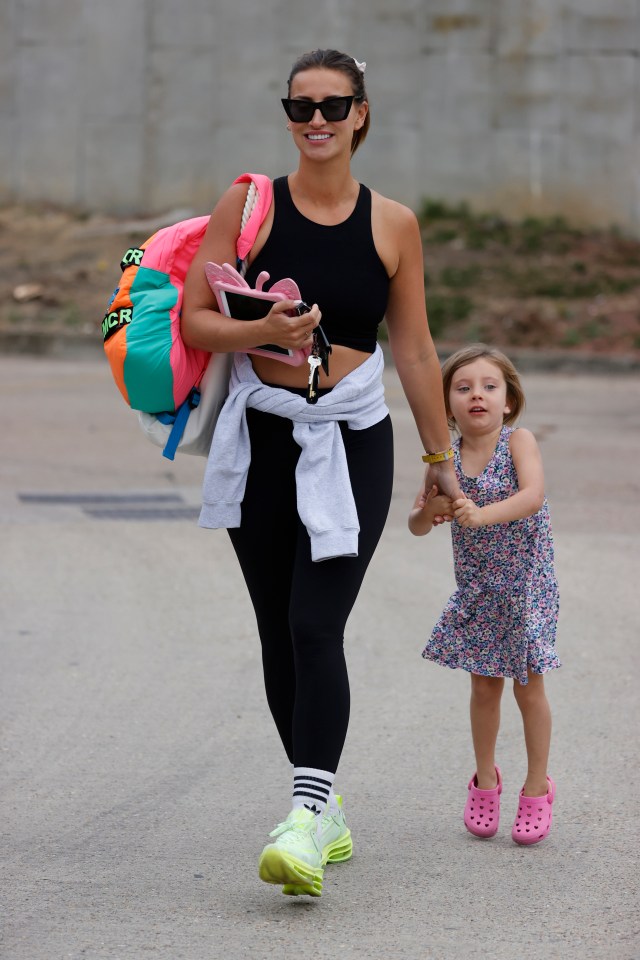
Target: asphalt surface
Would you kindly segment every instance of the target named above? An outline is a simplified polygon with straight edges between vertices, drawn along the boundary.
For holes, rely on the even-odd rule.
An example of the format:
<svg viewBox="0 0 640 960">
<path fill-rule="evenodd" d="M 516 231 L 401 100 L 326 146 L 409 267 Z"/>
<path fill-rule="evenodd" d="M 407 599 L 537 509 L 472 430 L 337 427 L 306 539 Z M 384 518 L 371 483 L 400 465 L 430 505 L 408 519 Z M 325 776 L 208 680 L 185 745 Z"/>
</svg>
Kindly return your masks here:
<svg viewBox="0 0 640 960">
<path fill-rule="evenodd" d="M 2 758 L 3 960 L 61 960 L 65 958 L 184 960 L 408 958 L 422 960 L 600 958 L 626 960 L 640 957 L 637 826 L 640 377 L 526 374 L 527 413 L 523 421 L 541 440 L 554 526 L 561 605 L 558 647 L 564 666 L 547 679 L 555 723 L 550 770 L 558 786 L 552 835 L 538 847 L 513 845 L 509 834 L 526 768 L 520 717 L 506 687 L 498 755 L 504 778 L 501 829 L 493 841 L 477 841 L 464 830 L 462 812 L 473 760 L 468 724 L 468 677 L 421 660 L 422 644 L 454 585 L 447 529 L 416 539 L 407 534 L 406 519 L 421 473 L 419 440 L 392 368 L 385 374 L 396 434 L 396 482 L 390 519 L 345 636 L 352 687 L 352 722 L 338 777 L 354 839 L 353 860 L 327 868 L 322 899 L 289 898 L 259 881 L 255 866 L 268 832 L 289 810 L 290 773 L 265 703 L 256 633 L 245 588 L 224 531 L 202 531 L 196 524 L 203 461 L 184 457 L 173 465 L 143 439 L 100 358 L 41 359 L 0 356 L 2 451 L 0 458 L 0 605 Z"/>
</svg>

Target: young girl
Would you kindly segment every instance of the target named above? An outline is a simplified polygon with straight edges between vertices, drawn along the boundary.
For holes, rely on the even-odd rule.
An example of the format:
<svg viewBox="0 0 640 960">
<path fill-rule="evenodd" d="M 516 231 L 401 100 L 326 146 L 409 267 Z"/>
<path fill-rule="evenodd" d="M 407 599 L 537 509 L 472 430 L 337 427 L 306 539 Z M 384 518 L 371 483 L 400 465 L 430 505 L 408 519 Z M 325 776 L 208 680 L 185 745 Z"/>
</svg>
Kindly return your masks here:
<svg viewBox="0 0 640 960">
<path fill-rule="evenodd" d="M 460 434 L 450 451 L 464 498 L 450 500 L 433 486 L 418 493 L 408 524 L 415 536 L 427 534 L 435 523 L 451 519 L 455 574 L 458 588 L 450 598 L 424 650 L 422 656 L 446 666 L 465 669 L 471 674 L 471 728 L 477 768 L 469 784 L 463 823 L 476 837 L 492 837 L 498 830 L 503 777 L 494 759 L 505 676 L 514 679 L 514 694 L 523 719 L 528 769 L 512 831 L 513 840 L 521 845 L 541 841 L 550 833 L 555 786 L 547 771 L 551 729 L 550 708 L 545 694 L 543 674 L 561 665 L 554 648 L 558 610 L 558 595 L 549 512 L 544 492 L 543 468 L 538 444 L 530 430 L 511 428 L 524 407 L 524 396 L 516 369 L 504 354 L 481 343 L 455 352 L 443 365 L 443 386 L 449 424 Z"/>
</svg>

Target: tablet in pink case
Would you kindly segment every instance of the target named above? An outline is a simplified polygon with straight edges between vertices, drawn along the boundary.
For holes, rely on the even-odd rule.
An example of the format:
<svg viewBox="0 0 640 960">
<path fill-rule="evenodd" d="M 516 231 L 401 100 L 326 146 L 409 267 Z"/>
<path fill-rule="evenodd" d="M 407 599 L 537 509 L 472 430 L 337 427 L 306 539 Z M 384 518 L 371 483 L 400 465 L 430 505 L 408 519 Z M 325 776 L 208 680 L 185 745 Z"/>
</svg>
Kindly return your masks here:
<svg viewBox="0 0 640 960">
<path fill-rule="evenodd" d="M 277 282 L 267 291 L 263 290 L 264 283 L 269 279 L 269 275 L 265 270 L 259 274 L 256 281 L 256 288 L 251 288 L 237 270 L 227 263 L 220 265 L 208 261 L 205 265 L 205 274 L 217 300 L 220 312 L 229 317 L 241 320 L 250 320 L 261 319 L 267 315 L 273 303 L 285 300 L 301 301 L 299 288 L 293 280 L 286 278 Z M 274 344 L 263 344 L 245 352 L 270 357 L 291 365 L 302 365 L 310 352 L 310 348 L 293 350 L 280 347 Z"/>
</svg>

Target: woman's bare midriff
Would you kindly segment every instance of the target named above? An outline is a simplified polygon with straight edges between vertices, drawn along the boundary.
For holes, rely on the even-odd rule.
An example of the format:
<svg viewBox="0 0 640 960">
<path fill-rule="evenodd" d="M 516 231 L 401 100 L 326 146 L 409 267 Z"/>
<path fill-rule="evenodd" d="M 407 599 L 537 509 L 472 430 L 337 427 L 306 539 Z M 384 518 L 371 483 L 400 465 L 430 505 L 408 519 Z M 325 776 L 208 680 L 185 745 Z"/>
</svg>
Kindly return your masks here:
<svg viewBox="0 0 640 960">
<path fill-rule="evenodd" d="M 253 354 L 249 355 L 255 372 L 262 382 L 290 387 L 306 387 L 308 383 L 310 367 L 306 360 L 301 366 L 293 366 L 273 359 Z M 318 384 L 320 388 L 332 387 L 368 359 L 371 354 L 339 345 L 333 345 L 329 361 L 329 377 L 321 370 Z"/>
</svg>

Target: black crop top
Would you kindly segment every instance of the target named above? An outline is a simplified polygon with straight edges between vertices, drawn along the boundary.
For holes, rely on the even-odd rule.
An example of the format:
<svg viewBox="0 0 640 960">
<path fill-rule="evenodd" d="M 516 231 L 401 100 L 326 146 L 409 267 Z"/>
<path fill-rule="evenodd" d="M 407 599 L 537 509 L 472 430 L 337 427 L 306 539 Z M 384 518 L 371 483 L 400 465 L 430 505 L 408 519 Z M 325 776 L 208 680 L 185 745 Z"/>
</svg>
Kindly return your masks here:
<svg viewBox="0 0 640 960">
<path fill-rule="evenodd" d="M 248 269 L 245 279 L 253 287 L 260 272 L 266 270 L 271 276 L 264 289 L 287 276 L 297 282 L 303 300 L 310 304 L 317 303 L 322 313 L 322 327 L 331 343 L 370 353 L 375 350 L 378 326 L 384 317 L 388 299 L 389 279 L 385 268 L 374 246 L 371 223 L 371 194 L 368 188 L 361 184 L 356 206 L 348 219 L 334 226 L 322 225 L 308 219 L 299 212 L 292 200 L 286 176 L 274 180 L 274 222 L 266 243 Z"/>
</svg>

